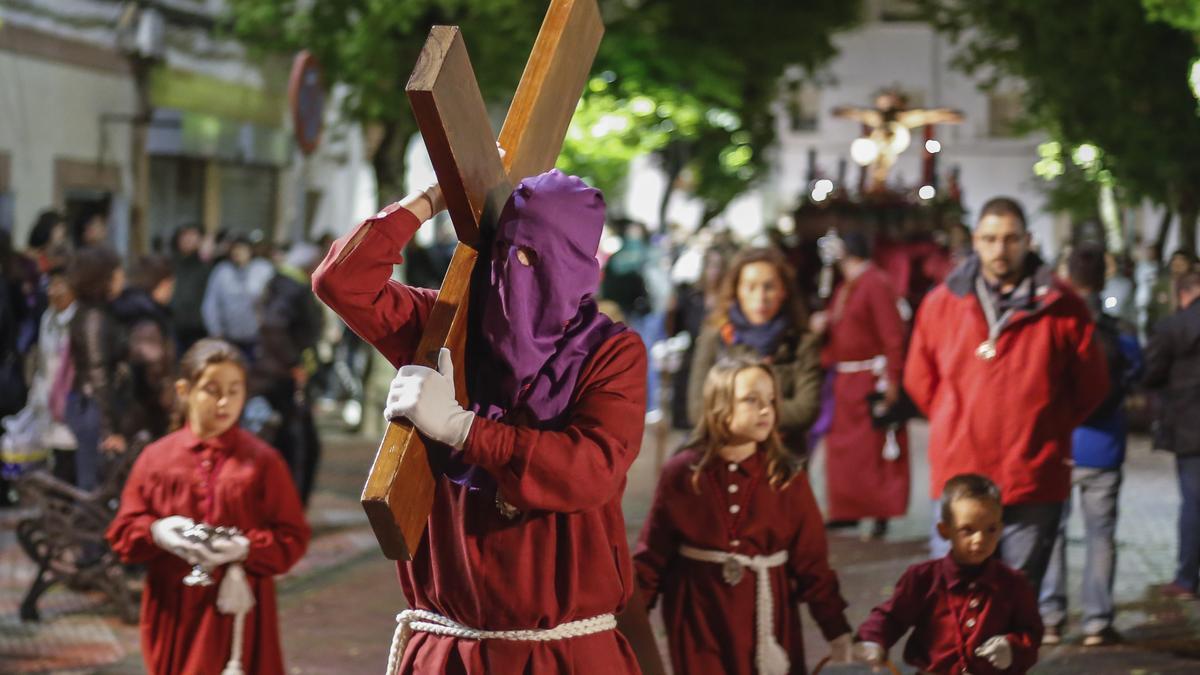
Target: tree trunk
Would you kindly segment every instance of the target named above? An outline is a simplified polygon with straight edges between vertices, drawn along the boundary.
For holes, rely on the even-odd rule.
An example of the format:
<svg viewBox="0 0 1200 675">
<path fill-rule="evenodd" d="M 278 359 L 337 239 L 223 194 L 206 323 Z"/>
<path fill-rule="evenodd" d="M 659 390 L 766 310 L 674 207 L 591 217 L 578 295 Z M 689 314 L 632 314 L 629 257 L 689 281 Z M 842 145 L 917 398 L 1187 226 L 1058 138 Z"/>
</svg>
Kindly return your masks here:
<svg viewBox="0 0 1200 675">
<path fill-rule="evenodd" d="M 704 210 L 698 225 L 697 230 L 704 228 L 711 220 L 723 212 L 728 203 L 725 204 L 718 208 L 712 205 L 706 203 L 704 209 Z"/>
<path fill-rule="evenodd" d="M 686 158 L 690 154 L 683 143 L 670 143 L 661 150 L 659 154 L 663 169 L 666 175 L 666 187 L 663 194 L 658 211 L 658 232 L 666 232 L 666 215 L 670 200 L 673 195 L 677 181 L 686 165 Z"/>
<path fill-rule="evenodd" d="M 1178 204 L 1178 210 L 1180 221 L 1179 248 L 1195 256 L 1196 251 L 1196 228 L 1197 218 L 1200 213 L 1200 203 L 1195 192 L 1189 188 L 1182 191 Z"/>
<path fill-rule="evenodd" d="M 1170 225 L 1174 215 L 1173 211 L 1170 207 L 1166 208 L 1160 221 L 1153 246 L 1154 246 L 1155 261 L 1161 261 L 1163 258 L 1166 241 L 1169 234 Z"/>
<path fill-rule="evenodd" d="M 417 131 L 415 121 L 403 120 L 393 120 L 382 124 L 382 135 L 370 158 L 376 179 L 378 205 L 381 207 L 402 198 L 405 194 L 406 162 L 406 153 L 409 140 Z"/>
</svg>

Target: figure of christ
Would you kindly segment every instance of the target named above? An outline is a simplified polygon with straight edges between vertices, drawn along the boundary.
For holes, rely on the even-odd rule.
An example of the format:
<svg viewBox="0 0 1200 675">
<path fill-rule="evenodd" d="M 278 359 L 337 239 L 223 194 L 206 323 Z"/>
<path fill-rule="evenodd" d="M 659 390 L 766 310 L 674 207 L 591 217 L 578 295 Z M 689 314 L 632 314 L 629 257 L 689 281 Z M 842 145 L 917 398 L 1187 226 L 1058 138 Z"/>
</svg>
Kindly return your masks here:
<svg viewBox="0 0 1200 675">
<path fill-rule="evenodd" d="M 437 479 L 427 529 L 411 560 L 398 563 L 400 581 L 411 609 L 401 612 L 389 664 L 390 673 L 638 673 L 637 661 L 614 619 L 630 599 L 633 575 L 621 505 L 627 471 L 639 450 L 644 426 L 646 351 L 637 335 L 601 314 L 593 298 L 600 276 L 596 255 L 605 215 L 603 195 L 576 178 L 554 170 L 521 180 L 502 208 L 495 230 L 483 234 L 471 287 L 466 365 L 467 406 L 457 403 L 450 353 L 442 351 L 436 369 L 413 365 L 417 345 L 437 296 L 435 291 L 407 286 L 392 280 L 393 266 L 402 262 L 401 251 L 422 223 L 445 206 L 438 186 L 415 193 L 361 223 L 334 244 L 312 280 L 315 293 L 400 369 L 389 390 L 386 417 L 410 421 L 426 440 Z"/>
<path fill-rule="evenodd" d="M 870 181 L 867 187 L 868 191 L 882 190 L 885 186 L 887 177 L 898 156 L 908 145 L 909 129 L 922 126 L 946 123 L 962 123 L 963 116 L 960 111 L 948 108 L 921 109 L 917 108 L 907 108 L 907 98 L 895 90 L 885 90 L 875 97 L 876 108 L 864 108 L 849 106 L 840 106 L 833 109 L 833 116 L 859 121 L 863 124 L 865 136 L 873 142 L 878 149 L 878 153 L 870 165 Z M 896 135 L 904 135 L 904 140 L 898 140 Z"/>
</svg>

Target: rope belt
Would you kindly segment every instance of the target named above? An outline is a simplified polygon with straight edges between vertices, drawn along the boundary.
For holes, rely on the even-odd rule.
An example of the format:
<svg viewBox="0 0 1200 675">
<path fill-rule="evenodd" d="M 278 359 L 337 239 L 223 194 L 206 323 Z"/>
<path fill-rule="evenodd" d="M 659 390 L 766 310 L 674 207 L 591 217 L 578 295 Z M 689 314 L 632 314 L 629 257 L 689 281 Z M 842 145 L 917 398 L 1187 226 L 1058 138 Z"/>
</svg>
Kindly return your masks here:
<svg viewBox="0 0 1200 675">
<path fill-rule="evenodd" d="M 887 367 L 887 360 L 886 356 L 880 355 L 867 360 L 857 361 L 849 361 L 837 362 L 835 365 L 836 372 L 850 374 L 848 373 L 871 372 L 877 375 L 882 375 Z"/>
<path fill-rule="evenodd" d="M 756 576 L 756 628 L 755 661 L 757 673 L 761 675 L 784 675 L 790 670 L 790 662 L 786 652 L 779 644 L 775 636 L 773 599 L 768 570 L 785 564 L 789 558 L 786 549 L 766 556 L 748 556 L 724 551 L 701 549 L 682 544 L 679 551 L 683 557 L 697 561 L 723 564 L 732 561 L 752 570 Z"/>
<path fill-rule="evenodd" d="M 846 374 L 853 373 L 870 372 L 877 377 L 876 390 L 882 392 L 886 389 L 888 384 L 886 374 L 888 361 L 885 355 L 879 355 L 870 359 L 858 361 L 837 362 L 834 367 L 836 372 Z M 889 461 L 894 461 L 900 457 L 901 451 L 894 427 L 889 427 L 885 434 L 885 442 L 882 453 L 883 458 Z"/>
<path fill-rule="evenodd" d="M 414 632 L 423 632 L 462 639 L 546 642 L 581 637 L 613 630 L 618 626 L 614 614 L 605 614 L 585 619 L 564 623 L 549 629 L 481 630 L 465 626 L 434 612 L 418 609 L 409 609 L 401 612 L 396 616 L 397 624 L 388 658 L 387 675 L 394 675 L 398 670 L 400 661 L 409 640 Z"/>
</svg>

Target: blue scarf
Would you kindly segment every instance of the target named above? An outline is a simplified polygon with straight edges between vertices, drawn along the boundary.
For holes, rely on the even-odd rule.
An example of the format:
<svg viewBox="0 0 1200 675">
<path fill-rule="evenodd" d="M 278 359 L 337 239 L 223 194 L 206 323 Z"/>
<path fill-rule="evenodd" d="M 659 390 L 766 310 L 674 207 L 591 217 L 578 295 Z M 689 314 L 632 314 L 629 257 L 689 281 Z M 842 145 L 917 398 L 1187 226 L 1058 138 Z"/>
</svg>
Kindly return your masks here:
<svg viewBox="0 0 1200 675">
<path fill-rule="evenodd" d="M 734 329 L 734 336 L 733 343 L 747 345 L 753 348 L 764 358 L 774 354 L 787 330 L 789 322 L 787 312 L 781 310 L 773 319 L 763 325 L 752 325 L 735 302 L 729 310 L 729 317 Z"/>
</svg>

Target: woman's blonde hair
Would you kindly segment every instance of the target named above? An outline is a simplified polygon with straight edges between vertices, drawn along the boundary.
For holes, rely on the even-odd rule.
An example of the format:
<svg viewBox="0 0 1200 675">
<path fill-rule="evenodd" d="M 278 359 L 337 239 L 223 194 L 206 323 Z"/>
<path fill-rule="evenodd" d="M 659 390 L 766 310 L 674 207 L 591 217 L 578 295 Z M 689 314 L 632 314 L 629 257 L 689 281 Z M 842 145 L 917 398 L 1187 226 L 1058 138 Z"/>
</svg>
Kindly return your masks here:
<svg viewBox="0 0 1200 675">
<path fill-rule="evenodd" d="M 716 306 L 705 322 L 708 326 L 719 329 L 731 321 L 729 312 L 737 302 L 737 289 L 742 271 L 746 266 L 756 263 L 768 263 L 774 268 L 787 294 L 780 311 L 788 315 L 790 325 L 802 330 L 807 324 L 807 312 L 797 285 L 795 272 L 781 251 L 771 247 L 759 247 L 745 250 L 737 254 L 730 263 L 720 284 Z"/>
<path fill-rule="evenodd" d="M 759 369 L 768 375 L 778 389 L 773 373 L 767 365 L 744 357 L 727 357 L 721 359 L 708 371 L 703 388 L 703 409 L 701 417 L 682 449 L 693 449 L 700 453 L 700 458 L 692 467 L 692 484 L 696 492 L 700 491 L 700 474 L 717 456 L 718 451 L 733 441 L 729 426 L 735 406 L 735 381 L 738 374 L 749 369 Z M 787 485 L 799 472 L 799 463 L 795 457 L 782 443 L 776 427 L 760 445 L 766 452 L 768 478 L 771 486 L 777 489 Z"/>
</svg>

